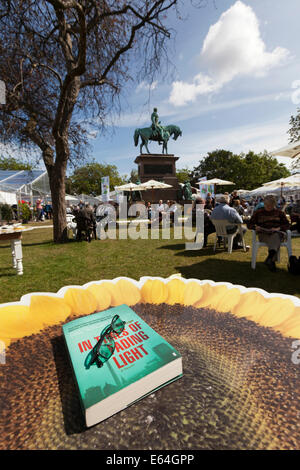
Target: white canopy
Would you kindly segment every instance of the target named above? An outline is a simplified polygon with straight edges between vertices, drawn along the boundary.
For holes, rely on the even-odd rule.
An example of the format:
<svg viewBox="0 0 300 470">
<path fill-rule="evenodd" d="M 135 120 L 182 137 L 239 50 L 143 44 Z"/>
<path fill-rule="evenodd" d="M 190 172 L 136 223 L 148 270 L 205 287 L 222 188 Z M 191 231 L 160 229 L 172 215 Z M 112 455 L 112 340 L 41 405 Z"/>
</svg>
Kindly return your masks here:
<svg viewBox="0 0 300 470">
<path fill-rule="evenodd" d="M 146 182 L 141 184 L 140 186 L 141 186 L 145 189 L 163 189 L 172 188 L 172 186 L 168 184 L 158 181 L 154 180 L 150 180 Z"/>
<path fill-rule="evenodd" d="M 204 180 L 197 183 L 197 184 L 206 185 L 235 185 L 235 183 L 228 181 L 216 178 L 215 178 L 208 180 Z"/>
<path fill-rule="evenodd" d="M 272 152 L 271 153 L 272 156 L 284 156 L 292 158 L 299 156 L 300 156 L 300 141 L 298 141 L 283 147 Z"/>
<path fill-rule="evenodd" d="M 126 191 L 141 191 L 146 189 L 140 184 L 140 185 L 135 184 L 131 182 L 120 186 L 116 186 L 115 189 L 115 190 L 119 192 Z"/>
<path fill-rule="evenodd" d="M 276 180 L 263 184 L 263 186 L 270 187 L 278 187 L 283 186 L 287 187 L 300 186 L 300 173 L 296 173 L 298 174 L 295 174 L 285 178 L 281 178 L 277 180 Z"/>
<path fill-rule="evenodd" d="M 65 198 L 66 201 L 70 201 L 79 202 L 79 199 L 75 196 L 70 195 L 66 195 Z"/>
</svg>

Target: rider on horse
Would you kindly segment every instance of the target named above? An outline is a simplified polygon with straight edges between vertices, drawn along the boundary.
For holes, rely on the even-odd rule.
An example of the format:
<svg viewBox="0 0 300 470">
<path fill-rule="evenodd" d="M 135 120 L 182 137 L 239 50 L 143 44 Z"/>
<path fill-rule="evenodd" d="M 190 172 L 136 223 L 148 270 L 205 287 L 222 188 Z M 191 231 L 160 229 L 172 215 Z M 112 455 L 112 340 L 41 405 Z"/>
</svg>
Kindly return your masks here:
<svg viewBox="0 0 300 470">
<path fill-rule="evenodd" d="M 158 138 L 158 140 L 163 140 L 165 130 L 158 119 L 158 117 L 157 108 L 154 108 L 151 117 L 152 124 L 153 136 Z"/>
</svg>

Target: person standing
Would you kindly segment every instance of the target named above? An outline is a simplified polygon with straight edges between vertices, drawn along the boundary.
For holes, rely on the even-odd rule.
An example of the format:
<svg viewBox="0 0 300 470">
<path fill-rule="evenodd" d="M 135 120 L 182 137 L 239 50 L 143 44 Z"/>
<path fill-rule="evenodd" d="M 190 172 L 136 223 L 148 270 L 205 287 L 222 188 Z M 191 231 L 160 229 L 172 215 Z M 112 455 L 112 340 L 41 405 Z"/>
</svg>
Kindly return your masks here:
<svg viewBox="0 0 300 470">
<path fill-rule="evenodd" d="M 292 222 L 295 222 L 295 224 L 293 227 L 299 234 L 300 232 L 300 198 L 298 199 L 296 199 L 295 203 L 292 205 L 290 214 Z"/>
<path fill-rule="evenodd" d="M 42 201 L 41 199 L 37 199 L 36 201 L 37 217 L 37 221 L 41 221 L 42 219 L 43 210 Z"/>
</svg>

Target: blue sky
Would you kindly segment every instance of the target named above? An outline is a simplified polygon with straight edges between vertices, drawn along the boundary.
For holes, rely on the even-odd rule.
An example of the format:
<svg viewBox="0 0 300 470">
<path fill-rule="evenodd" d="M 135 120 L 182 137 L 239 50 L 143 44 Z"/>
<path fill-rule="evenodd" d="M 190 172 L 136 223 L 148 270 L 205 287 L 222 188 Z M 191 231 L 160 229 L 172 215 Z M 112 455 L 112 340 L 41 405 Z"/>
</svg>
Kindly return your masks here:
<svg viewBox="0 0 300 470">
<path fill-rule="evenodd" d="M 139 147 L 134 147 L 133 136 L 135 128 L 150 126 L 150 118 L 153 107 L 157 107 L 162 125 L 177 124 L 184 133 L 176 142 L 169 140 L 168 151 L 180 157 L 176 168 L 192 168 L 209 152 L 221 147 L 237 153 L 253 150 L 259 152 L 266 150 L 271 151 L 288 144 L 288 132 L 290 115 L 295 115 L 300 104 L 300 51 L 299 30 L 300 0 L 237 0 L 207 0 L 207 5 L 198 9 L 185 0 L 185 21 L 179 21 L 173 13 L 168 19 L 168 24 L 176 30 L 176 36 L 169 55 L 176 68 L 168 80 L 157 79 L 152 85 L 145 81 L 126 89 L 126 101 L 120 118 L 116 120 L 114 132 L 90 137 L 95 161 L 115 164 L 123 175 L 137 168 L 133 161 L 139 153 Z M 149 144 L 149 151 L 160 154 L 160 147 L 154 142 Z M 288 163 L 290 159 L 280 158 L 281 162 Z"/>
</svg>

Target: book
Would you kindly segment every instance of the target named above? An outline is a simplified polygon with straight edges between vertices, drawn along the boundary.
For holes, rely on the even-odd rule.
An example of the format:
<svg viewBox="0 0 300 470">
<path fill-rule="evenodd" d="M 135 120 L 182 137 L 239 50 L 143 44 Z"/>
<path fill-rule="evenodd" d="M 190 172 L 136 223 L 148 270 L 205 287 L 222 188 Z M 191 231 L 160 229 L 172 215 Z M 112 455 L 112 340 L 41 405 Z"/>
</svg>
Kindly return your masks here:
<svg viewBox="0 0 300 470">
<path fill-rule="evenodd" d="M 182 358 L 179 352 L 155 331 L 130 308 L 126 304 L 67 322 L 62 328 L 63 334 L 78 390 L 82 409 L 87 427 L 92 426 L 106 419 L 164 386 L 182 377 Z"/>
</svg>

